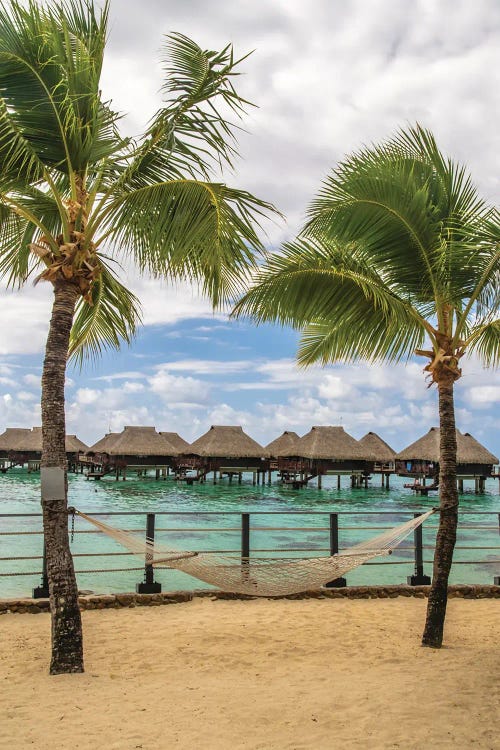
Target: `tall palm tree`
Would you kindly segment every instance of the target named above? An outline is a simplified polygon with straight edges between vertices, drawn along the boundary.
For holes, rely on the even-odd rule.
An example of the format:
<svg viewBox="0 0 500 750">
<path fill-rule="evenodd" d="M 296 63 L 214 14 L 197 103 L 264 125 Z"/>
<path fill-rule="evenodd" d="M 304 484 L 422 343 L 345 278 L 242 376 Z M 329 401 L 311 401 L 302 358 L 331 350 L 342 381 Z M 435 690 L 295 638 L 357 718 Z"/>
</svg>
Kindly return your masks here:
<svg viewBox="0 0 500 750">
<path fill-rule="evenodd" d="M 83 671 L 82 633 L 76 581 L 68 542 L 64 394 L 67 354 L 80 358 L 97 355 L 103 347 L 116 347 L 133 336 L 141 317 L 137 298 L 119 281 L 117 259 L 133 260 L 140 271 L 159 277 L 197 282 L 215 306 L 226 302 L 235 292 L 262 246 L 255 231 L 259 218 L 273 207 L 247 193 L 209 179 L 214 166 L 230 164 L 235 152 L 234 128 L 227 115 L 241 117 L 245 104 L 232 85 L 238 64 L 230 45 L 219 52 L 205 51 L 183 35 L 173 34 L 167 38 L 163 102 L 144 133 L 137 141 L 119 135 L 119 117 L 101 97 L 100 78 L 106 39 L 108 3 L 98 12 L 90 0 L 42 3 L 12 0 L 0 4 L 0 273 L 13 285 L 20 285 L 30 278 L 51 283 L 54 297 L 42 376 L 42 504 L 52 618 L 52 673 Z"/>
<path fill-rule="evenodd" d="M 255 321 L 272 321 L 302 329 L 297 361 L 303 365 L 357 360 L 398 362 L 416 354 L 429 360 L 424 369 L 439 395 L 440 442 L 440 518 L 423 645 L 439 648 L 442 643 L 448 580 L 456 537 L 458 498 L 456 480 L 456 441 L 453 385 L 461 376 L 460 361 L 466 352 L 474 352 L 487 367 L 500 362 L 500 261 L 498 212 L 480 199 L 464 168 L 442 156 L 431 133 L 418 126 L 400 132 L 385 144 L 364 149 L 346 159 L 329 176 L 309 211 L 308 221 L 300 237 L 269 258 L 256 277 L 256 283 L 236 307 L 236 315 L 250 315 Z"/>
</svg>

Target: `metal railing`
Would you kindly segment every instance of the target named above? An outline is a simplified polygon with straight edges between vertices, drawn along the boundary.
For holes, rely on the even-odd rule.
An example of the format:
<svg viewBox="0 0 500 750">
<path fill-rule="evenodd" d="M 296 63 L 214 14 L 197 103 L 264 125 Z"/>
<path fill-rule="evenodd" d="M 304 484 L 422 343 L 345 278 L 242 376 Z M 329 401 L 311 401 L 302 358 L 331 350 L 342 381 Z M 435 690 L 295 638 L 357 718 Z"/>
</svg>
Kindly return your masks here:
<svg viewBox="0 0 500 750">
<path fill-rule="evenodd" d="M 392 527 L 384 525 L 351 525 L 341 522 L 350 517 L 419 516 L 413 511 L 306 511 L 159 511 L 155 512 L 129 511 L 92 512 L 87 515 L 98 517 L 141 517 L 146 519 L 142 529 L 147 539 L 154 540 L 156 533 L 181 534 L 201 534 L 207 541 L 210 534 L 217 534 L 217 546 L 196 550 L 208 554 L 226 553 L 240 556 L 244 562 L 253 556 L 265 556 L 272 559 L 291 559 L 310 555 L 333 555 L 353 543 L 349 540 L 345 547 L 339 542 L 346 532 L 354 532 L 359 536 L 368 531 L 379 532 Z M 424 544 L 424 525 L 415 530 L 412 543 L 403 543 L 398 553 L 405 555 L 411 554 L 412 559 L 397 559 L 397 554 L 383 560 L 367 562 L 364 566 L 382 566 L 413 565 L 414 574 L 406 577 L 410 586 L 431 583 L 424 569 L 426 565 L 432 565 L 431 553 L 435 544 Z M 48 586 L 44 544 L 40 539 L 40 554 L 0 556 L 0 597 L 2 593 L 1 579 L 19 576 L 42 576 L 41 585 L 33 589 L 33 597 L 48 596 Z M 499 545 L 467 545 L 459 542 L 455 548 L 454 565 L 492 565 L 492 582 L 499 583 L 500 562 Z M 77 575 L 143 571 L 143 581 L 135 585 L 139 593 L 161 592 L 161 584 L 154 580 L 154 570 L 169 570 L 168 566 L 154 568 L 146 558 L 143 566 L 122 568 L 99 567 L 76 569 Z M 493 511 L 459 511 L 459 533 L 466 531 L 500 533 L 500 513 Z M 252 537 L 262 532 L 313 533 L 321 538 L 318 544 L 271 547 L 251 545 Z M 0 537 L 43 536 L 41 524 L 35 529 L 2 530 L 2 519 L 41 519 L 41 513 L 0 513 Z M 157 520 L 184 517 L 200 520 L 239 518 L 239 524 L 228 526 L 201 526 L 157 525 Z M 278 517 L 286 518 L 313 517 L 318 520 L 326 519 L 324 525 L 262 525 L 263 519 Z M 74 552 L 73 559 L 127 557 L 134 553 L 126 551 L 93 551 L 89 552 Z M 4 563 L 18 564 L 33 560 L 40 561 L 41 567 L 36 570 L 3 570 Z M 241 538 L 238 546 L 220 548 L 220 536 L 227 533 L 237 533 Z M 483 556 L 479 559 L 462 559 L 462 552 L 473 550 L 496 554 Z M 72 532 L 76 537 L 103 533 L 94 529 L 75 528 Z M 467 516 L 494 518 L 493 523 L 467 523 Z M 346 580 L 342 578 L 331 582 L 328 586 L 346 586 Z M 434 532 L 438 524 L 426 522 L 425 530 Z M 141 528 L 129 528 L 125 530 L 141 533 Z"/>
</svg>

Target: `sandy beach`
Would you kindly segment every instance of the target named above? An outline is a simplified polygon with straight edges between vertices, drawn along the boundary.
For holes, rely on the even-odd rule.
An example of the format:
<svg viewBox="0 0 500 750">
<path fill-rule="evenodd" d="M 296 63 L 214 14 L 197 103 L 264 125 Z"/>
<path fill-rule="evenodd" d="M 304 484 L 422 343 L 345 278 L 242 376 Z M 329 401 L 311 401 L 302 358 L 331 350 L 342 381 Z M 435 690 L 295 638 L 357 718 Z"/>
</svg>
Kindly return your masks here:
<svg viewBox="0 0 500 750">
<path fill-rule="evenodd" d="M 169 748 L 209 750 L 279 750 L 357 749 L 498 748 L 500 735 L 499 686 L 500 651 L 498 647 L 500 600 L 450 600 L 444 649 L 438 651 L 421 648 L 419 644 L 426 604 L 425 600 L 404 598 L 384 600 L 299 600 L 213 601 L 207 598 L 170 606 L 83 612 L 86 658 L 86 674 L 48 676 L 50 616 L 9 614 L 0 617 L 0 748 L 72 749 L 163 750 Z"/>
</svg>

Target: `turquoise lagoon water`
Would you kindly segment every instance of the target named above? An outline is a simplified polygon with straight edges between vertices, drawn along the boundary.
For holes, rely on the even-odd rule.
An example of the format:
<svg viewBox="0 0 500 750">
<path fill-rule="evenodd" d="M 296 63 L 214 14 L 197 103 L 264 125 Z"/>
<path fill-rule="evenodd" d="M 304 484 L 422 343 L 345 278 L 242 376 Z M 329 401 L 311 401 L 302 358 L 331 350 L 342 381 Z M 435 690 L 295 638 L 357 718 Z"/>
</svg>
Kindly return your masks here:
<svg viewBox="0 0 500 750">
<path fill-rule="evenodd" d="M 393 527 L 412 517 L 413 513 L 429 509 L 438 502 L 435 494 L 423 499 L 403 488 L 403 479 L 391 477 L 391 490 L 381 489 L 379 477 L 374 476 L 369 489 L 350 489 L 348 477 L 343 477 L 341 490 L 337 490 L 336 477 L 324 478 L 322 491 L 313 486 L 298 491 L 278 484 L 253 486 L 250 474 L 239 484 L 226 482 L 187 486 L 170 479 L 156 481 L 152 478 L 132 478 L 117 482 L 109 476 L 99 482 L 89 481 L 82 475 L 69 475 L 69 503 L 86 513 L 168 512 L 156 517 L 157 540 L 182 550 L 233 550 L 237 555 L 241 549 L 240 513 L 251 513 L 251 555 L 295 557 L 327 555 L 329 542 L 328 513 L 339 512 L 339 533 L 341 549 L 374 535 L 383 527 Z M 456 583 L 492 583 L 494 575 L 500 575 L 500 560 L 499 529 L 500 497 L 498 493 L 498 481 L 488 480 L 486 494 L 477 497 L 471 489 L 460 496 L 461 510 L 473 513 L 461 516 L 458 540 L 451 580 Z M 26 576 L 0 575 L 0 597 L 28 595 L 40 581 L 42 542 L 40 517 L 0 517 L 0 573 L 29 572 Z M 77 517 L 72 547 L 77 572 L 107 568 L 140 568 L 141 562 L 137 557 L 119 554 L 104 558 L 93 555 L 100 552 L 124 553 L 124 549 L 105 535 L 93 533 L 93 527 Z M 411 537 L 389 558 L 380 558 L 357 569 L 346 576 L 349 585 L 403 583 L 413 572 L 413 541 Z M 16 469 L 0 476 L 1 514 L 39 514 L 39 475 Z M 132 591 L 143 578 L 142 569 L 110 573 L 78 572 L 78 587 L 96 592 Z M 171 570 L 156 570 L 155 577 L 165 590 L 198 588 L 204 585 L 187 575 Z M 100 516 L 111 525 L 145 532 L 145 515 Z M 424 526 L 424 548 L 425 573 L 430 574 L 437 517 L 432 517 Z M 19 536 L 8 533 L 13 531 L 34 532 Z M 27 560 L 5 560 L 14 557 L 33 557 Z"/>
</svg>

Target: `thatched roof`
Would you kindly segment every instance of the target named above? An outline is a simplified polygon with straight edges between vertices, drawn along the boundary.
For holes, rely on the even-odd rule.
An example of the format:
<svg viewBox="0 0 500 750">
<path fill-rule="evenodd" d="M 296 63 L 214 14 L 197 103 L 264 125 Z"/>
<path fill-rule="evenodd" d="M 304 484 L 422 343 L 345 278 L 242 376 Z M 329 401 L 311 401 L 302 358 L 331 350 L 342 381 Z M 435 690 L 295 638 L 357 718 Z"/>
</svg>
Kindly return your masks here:
<svg viewBox="0 0 500 750">
<path fill-rule="evenodd" d="M 440 429 L 437 427 L 433 427 L 422 437 L 404 449 L 395 456 L 399 460 L 415 460 L 430 461 L 438 463 L 440 454 Z M 456 430 L 457 444 L 457 464 L 482 464 L 489 465 L 498 463 L 498 458 L 491 453 L 468 433 L 463 434 L 458 430 Z"/>
<path fill-rule="evenodd" d="M 106 453 L 108 448 L 112 445 L 115 440 L 119 437 L 121 433 L 107 433 L 105 436 L 98 440 L 95 444 L 88 448 L 87 453 Z"/>
<path fill-rule="evenodd" d="M 190 445 L 186 452 L 190 454 L 198 455 L 204 457 L 239 458 L 259 458 L 268 456 L 268 451 L 260 445 L 245 433 L 241 426 L 220 426 L 214 425 L 203 435 Z"/>
<path fill-rule="evenodd" d="M 0 450 L 5 451 L 42 453 L 42 428 L 38 426 L 31 429 L 23 428 L 7 428 L 5 432 L 0 437 Z M 87 450 L 87 446 L 74 435 L 66 435 L 65 449 L 67 453 L 74 453 Z"/>
<path fill-rule="evenodd" d="M 461 461 L 464 463 L 483 464 L 499 464 L 499 458 L 490 452 L 469 433 L 467 432 L 462 435 L 463 441 L 465 444 L 465 450 L 466 460 Z"/>
<path fill-rule="evenodd" d="M 7 428 L 0 436 L 0 451 L 4 452 L 15 451 L 22 451 L 27 449 L 24 446 L 28 443 L 31 430 L 28 428 Z"/>
<path fill-rule="evenodd" d="M 298 449 L 297 444 L 300 439 L 297 433 L 292 431 L 284 431 L 283 434 L 268 444 L 266 448 L 270 456 L 276 458 L 281 457 L 298 456 L 297 451 Z"/>
<path fill-rule="evenodd" d="M 375 455 L 377 461 L 384 462 L 393 461 L 397 453 L 377 434 L 370 431 L 359 440 L 358 442 Z"/>
<path fill-rule="evenodd" d="M 88 446 L 81 441 L 76 435 L 66 435 L 65 444 L 65 448 L 67 453 L 74 453 L 85 452 L 88 450 Z"/>
<path fill-rule="evenodd" d="M 298 456 L 313 459 L 326 459 L 342 461 L 347 460 L 365 460 L 374 461 L 375 457 L 372 451 L 362 445 L 345 431 L 342 426 L 313 426 L 310 432 L 298 440 Z"/>
<path fill-rule="evenodd" d="M 167 439 L 168 443 L 172 445 L 181 452 L 185 452 L 188 447 L 189 449 L 189 443 L 182 438 L 178 433 L 174 432 L 160 432 L 159 434 L 163 436 Z"/>
<path fill-rule="evenodd" d="M 123 432 L 110 441 L 106 445 L 105 450 L 101 447 L 101 452 L 105 452 L 111 455 L 146 456 L 177 456 L 181 452 L 164 437 L 156 432 L 155 426 L 125 426 Z"/>
</svg>

